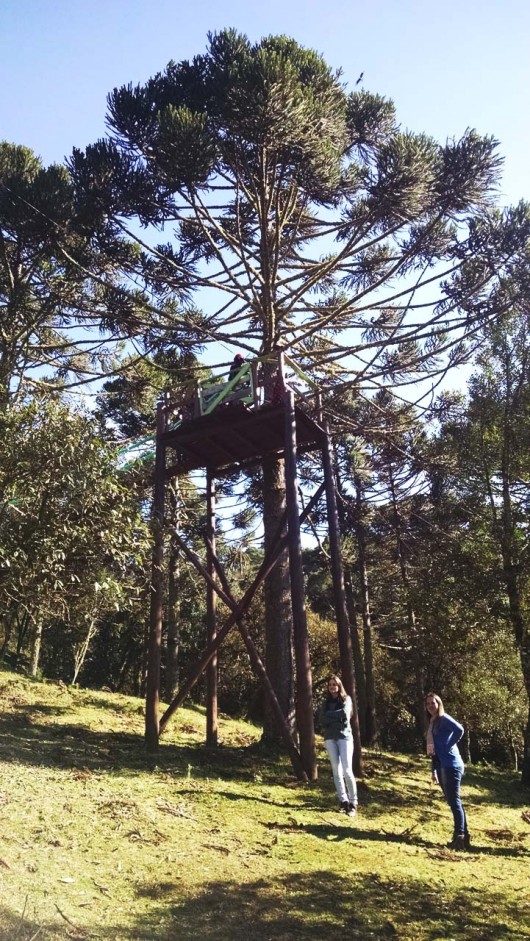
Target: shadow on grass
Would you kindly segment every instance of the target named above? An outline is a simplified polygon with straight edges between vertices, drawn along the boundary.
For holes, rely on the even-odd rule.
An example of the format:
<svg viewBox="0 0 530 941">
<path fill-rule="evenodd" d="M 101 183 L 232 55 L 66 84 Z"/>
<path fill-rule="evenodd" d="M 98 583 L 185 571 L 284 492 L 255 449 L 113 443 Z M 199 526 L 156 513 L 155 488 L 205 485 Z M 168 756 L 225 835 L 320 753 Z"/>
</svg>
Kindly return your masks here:
<svg viewBox="0 0 530 941">
<path fill-rule="evenodd" d="M 342 876 L 324 870 L 303 873 L 295 871 L 271 880 L 253 879 L 243 884 L 220 879 L 211 881 L 198 892 L 183 899 L 180 883 L 172 881 L 142 883 L 137 886 L 137 895 L 149 908 L 132 926 L 119 922 L 81 935 L 68 931 L 68 926 L 44 926 L 37 936 L 45 941 L 70 937 L 96 937 L 105 941 L 126 937 L 128 941 L 230 941 L 271 941 L 318 941 L 329 936 L 342 936 L 355 941 L 385 941 L 389 939 L 413 939 L 417 941 L 439 941 L 444 938 L 460 941 L 529 941 L 530 927 L 515 902 L 498 893 L 472 888 L 457 893 L 440 881 L 438 873 L 426 872 L 424 881 L 387 879 L 376 872 Z M 31 941 L 40 925 L 0 907 L 0 941 Z"/>
<path fill-rule="evenodd" d="M 82 697 L 80 701 L 81 706 L 87 706 L 94 709 L 100 709 L 108 714 L 112 712 L 122 715 L 127 718 L 137 715 L 143 715 L 145 711 L 145 698 L 139 697 L 135 700 L 130 698 L 124 702 L 121 698 L 121 694 L 115 694 L 109 690 L 93 691 L 81 689 Z M 204 708 L 194 703 L 187 700 L 186 705 L 187 712 L 194 712 L 204 720 L 205 714 Z M 162 702 L 161 707 L 161 713 L 166 707 Z"/>
<path fill-rule="evenodd" d="M 265 786 L 287 782 L 289 774 L 286 759 L 273 750 L 254 746 L 206 748 L 202 743 L 179 745 L 162 740 L 159 752 L 154 757 L 146 752 L 143 735 L 130 732 L 100 732 L 80 724 L 63 722 L 69 706 L 11 705 L 11 711 L 0 717 L 0 760 L 42 766 L 126 775 L 141 771 L 157 770 L 177 776 L 189 776 L 191 770 L 195 779 L 217 778 L 253 783 L 258 780 Z M 380 813 L 386 813 L 391 808 L 413 803 L 419 812 L 432 804 L 431 791 L 420 797 L 416 789 L 404 795 L 386 782 L 394 770 L 397 774 L 409 768 L 409 763 L 384 755 L 381 760 L 385 784 L 382 792 L 378 786 L 379 771 L 365 781 L 358 781 L 360 802 L 367 820 L 376 821 Z M 515 779 L 506 787 L 506 777 L 490 769 L 472 770 L 464 781 L 480 793 L 478 797 L 474 793 L 471 805 L 488 800 L 512 808 L 526 805 L 528 793 Z M 318 812 L 334 812 L 336 802 L 331 776 L 325 758 L 321 765 L 321 776 L 318 785 L 300 787 L 291 779 L 297 790 L 296 808 Z M 527 852 L 523 847 L 480 847 L 480 852 L 501 856 L 519 856 Z M 231 800 L 244 800 L 245 795 L 227 794 Z M 272 803 L 269 798 L 263 796 L 262 803 Z M 375 773 L 375 758 L 369 760 Z M 278 802 L 278 806 L 288 806 L 287 802 Z M 259 800 L 254 791 L 252 800 Z M 512 796 L 505 793 L 513 788 Z M 418 767 L 410 764 L 411 771 Z"/>
<path fill-rule="evenodd" d="M 177 903 L 173 900 L 176 885 L 140 885 L 137 894 L 153 903 L 148 914 L 138 922 L 130 934 L 131 941 L 197 941 L 246 941 L 250 937 L 255 941 L 310 941 L 337 934 L 359 941 L 393 938 L 412 938 L 422 941 L 449 938 L 459 941 L 528 941 L 530 934 L 524 927 L 515 905 L 507 902 L 502 895 L 468 891 L 457 895 L 442 886 L 427 882 L 386 880 L 374 872 L 365 876 L 339 876 L 326 870 L 307 873 L 296 872 L 268 882 L 258 879 L 242 885 L 220 880 L 210 882 L 201 893 Z M 104 937 L 112 938 L 114 932 L 108 931 Z M 115 925 L 114 934 L 119 934 L 119 926 Z M 497 913 L 493 923 L 491 912 Z"/>
<path fill-rule="evenodd" d="M 301 824 L 297 829 L 321 839 L 328 841 L 332 840 L 339 841 L 349 839 L 362 842 L 398 843 L 425 849 L 432 852 L 438 858 L 442 859 L 446 849 L 445 845 L 425 839 L 412 828 L 401 832 L 391 832 L 383 830 L 363 829 L 353 826 L 319 824 L 315 825 L 305 825 Z M 509 857 L 518 858 L 526 856 L 530 858 L 530 851 L 521 845 L 502 846 L 486 846 L 473 842 L 471 851 L 457 854 L 447 852 L 447 860 L 452 861 L 472 862 L 475 857 L 482 855 L 497 857 Z M 295 828 L 288 828 L 290 831 Z"/>
<path fill-rule="evenodd" d="M 0 905 L 0 941 L 11 941 L 16 937 L 24 941 L 32 935 L 37 930 L 38 926 L 29 922 L 27 924 L 27 931 L 24 927 L 24 922 L 21 915 L 15 915 L 4 907 Z"/>
<path fill-rule="evenodd" d="M 59 722 L 40 722 L 37 714 L 53 716 L 68 713 L 67 707 L 59 712 L 55 707 L 31 706 L 15 708 L 0 717 L 0 760 L 55 768 L 80 769 L 103 773 L 128 773 L 155 769 L 185 776 L 192 767 L 194 778 L 220 777 L 228 780 L 253 781 L 259 772 L 264 782 L 268 779 L 286 782 L 286 761 L 279 756 L 255 755 L 247 746 L 207 748 L 199 743 L 191 745 L 179 745 L 162 740 L 159 751 L 153 756 L 146 751 L 143 735 L 127 732 L 99 732 L 82 724 Z"/>
<path fill-rule="evenodd" d="M 522 784 L 520 777 L 513 772 L 500 771 L 489 767 L 467 766 L 463 782 L 463 788 L 470 787 L 476 788 L 480 793 L 472 795 L 470 803 L 477 806 L 484 804 L 494 803 L 502 807 L 515 808 L 526 806 L 530 806 L 530 788 Z"/>
<path fill-rule="evenodd" d="M 471 765 L 467 764 L 463 781 L 464 796 L 467 787 L 474 788 L 480 793 L 473 795 L 471 802 L 476 805 L 494 803 L 503 806 L 516 808 L 522 805 L 530 805 L 530 788 L 523 785 L 519 774 L 486 765 Z M 393 775 L 405 775 L 411 772 L 416 774 L 421 767 L 418 763 L 418 758 L 423 760 L 425 775 L 430 777 L 430 760 L 420 755 L 412 758 L 408 761 L 401 756 L 393 756 L 387 753 L 369 752 L 364 762 L 367 786 L 385 776 L 391 779 Z"/>
<path fill-rule="evenodd" d="M 32 941 L 38 939 L 42 941 L 61 941 L 70 937 L 67 924 L 62 928 L 55 926 L 47 926 L 41 922 L 35 920 L 29 912 L 14 913 L 0 905 L 0 941 Z"/>
<path fill-rule="evenodd" d="M 226 791 L 216 788 L 215 792 L 216 796 L 234 802 L 238 802 L 254 804 L 261 804 L 279 807 L 285 810 L 286 809 L 292 808 L 292 802 L 285 800 L 278 800 L 265 796 L 260 797 L 255 794 L 255 791 L 247 793 L 236 793 Z M 177 785 L 175 791 L 179 796 L 186 795 L 197 795 L 197 789 L 193 787 L 182 787 Z M 313 801 L 308 802 L 300 801 L 296 805 L 296 810 L 315 809 Z"/>
</svg>

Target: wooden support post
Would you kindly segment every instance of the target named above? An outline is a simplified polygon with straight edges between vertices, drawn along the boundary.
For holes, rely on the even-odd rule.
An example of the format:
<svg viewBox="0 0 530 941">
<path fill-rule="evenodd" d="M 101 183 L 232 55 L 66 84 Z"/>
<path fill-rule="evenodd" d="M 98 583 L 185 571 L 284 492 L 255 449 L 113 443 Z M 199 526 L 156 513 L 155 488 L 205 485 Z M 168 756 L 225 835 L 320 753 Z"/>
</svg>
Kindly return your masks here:
<svg viewBox="0 0 530 941">
<path fill-rule="evenodd" d="M 353 706 L 353 713 L 351 721 L 354 743 L 353 769 L 356 774 L 362 774 L 362 759 L 361 742 L 352 643 L 346 596 L 344 574 L 340 542 L 340 531 L 335 480 L 330 439 L 327 426 L 319 402 L 319 421 L 325 433 L 325 438 L 322 453 L 326 494 L 331 567 L 342 679 L 345 689 L 351 697 Z"/>
<path fill-rule="evenodd" d="M 164 401 L 157 404 L 155 469 L 154 474 L 152 524 L 154 540 L 152 562 L 150 609 L 150 624 L 148 646 L 146 694 L 145 741 L 149 751 L 156 751 L 158 747 L 159 730 L 160 669 L 164 587 L 164 515 L 165 493 L 165 447 L 161 440 L 166 424 L 166 410 Z"/>
<path fill-rule="evenodd" d="M 287 389 L 284 395 L 285 413 L 285 471 L 289 561 L 295 659 L 296 665 L 296 715 L 302 761 L 306 772 L 310 780 L 315 780 L 317 776 L 312 691 L 312 680 L 308 638 L 300 534 L 300 523 L 298 507 L 296 421 L 294 393 Z"/>
<path fill-rule="evenodd" d="M 194 406 L 194 418 L 200 417 L 201 413 L 200 381 L 198 380 L 195 381 L 194 390 L 193 400 Z"/>
<path fill-rule="evenodd" d="M 253 405 L 256 410 L 260 404 L 260 393 L 259 389 L 260 371 L 258 363 L 256 360 L 253 360 L 251 364 L 252 383 L 253 395 Z"/>
<path fill-rule="evenodd" d="M 207 580 L 207 644 L 209 645 L 216 639 L 216 602 L 217 596 L 213 584 L 215 576 L 215 569 L 214 560 L 216 548 L 215 543 L 215 514 L 216 504 L 215 481 L 212 473 L 208 469 L 206 482 L 207 500 L 207 514 L 206 531 L 207 553 L 207 570 L 211 580 Z M 218 657 L 215 653 L 208 663 L 207 672 L 206 745 L 211 746 L 217 746 L 218 742 Z"/>
</svg>

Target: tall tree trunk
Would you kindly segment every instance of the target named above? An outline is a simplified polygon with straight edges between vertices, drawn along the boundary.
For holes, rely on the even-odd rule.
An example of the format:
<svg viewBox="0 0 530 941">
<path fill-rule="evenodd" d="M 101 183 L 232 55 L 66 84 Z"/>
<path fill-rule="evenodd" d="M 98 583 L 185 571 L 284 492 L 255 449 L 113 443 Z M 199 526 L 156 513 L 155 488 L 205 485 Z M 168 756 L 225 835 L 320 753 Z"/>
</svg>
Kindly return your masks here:
<svg viewBox="0 0 530 941">
<path fill-rule="evenodd" d="M 375 683 L 373 657 L 373 632 L 371 616 L 366 544 L 367 546 L 366 531 L 363 520 L 363 491 L 361 482 L 358 477 L 354 475 L 356 499 L 355 529 L 358 551 L 358 565 L 360 585 L 361 608 L 363 627 L 364 662 L 365 670 L 366 696 L 365 730 L 366 744 L 371 746 L 377 742 L 377 725 L 375 695 Z"/>
<path fill-rule="evenodd" d="M 355 674 L 360 732 L 362 745 L 366 745 L 366 723 L 367 701 L 366 682 L 363 652 L 356 609 L 356 602 L 350 566 L 345 566 L 344 573 L 346 600 L 350 627 Z"/>
<path fill-rule="evenodd" d="M 206 745 L 216 747 L 218 743 L 218 659 L 217 654 L 210 661 L 206 670 L 207 682 L 206 727 Z M 207 552 L 207 569 L 211 578 L 215 583 L 216 577 L 214 562 L 214 555 L 216 551 L 215 514 L 216 499 L 215 482 L 212 474 L 207 472 L 207 513 L 206 534 L 208 543 Z M 216 619 L 217 595 L 212 584 L 208 582 L 206 587 L 207 597 L 207 644 L 213 643 L 216 636 Z"/>
<path fill-rule="evenodd" d="M 180 554 L 172 539 L 169 550 L 168 570 L 167 615 L 166 619 L 167 627 L 166 658 L 166 665 L 164 689 L 166 702 L 171 702 L 178 688 L 179 674 L 180 627 L 178 590 L 180 571 Z"/>
<path fill-rule="evenodd" d="M 355 681 L 358 709 L 359 730 L 362 744 L 366 746 L 366 722 L 367 702 L 366 681 L 364 659 L 357 616 L 355 592 L 353 583 L 351 566 L 344 564 L 344 581 L 345 595 L 350 629 L 355 675 Z M 346 523 L 346 511 L 347 501 L 342 484 L 337 460 L 335 455 L 334 465 L 335 469 L 335 476 L 337 487 L 337 510 L 339 518 L 339 522 L 342 532 L 347 532 Z"/>
<path fill-rule="evenodd" d="M 392 514 L 400 574 L 404 592 L 407 616 L 408 629 L 413 649 L 413 666 L 416 695 L 415 701 L 416 713 L 416 724 L 422 734 L 426 732 L 427 720 L 424 702 L 425 691 L 422 645 L 419 644 L 418 629 L 415 610 L 412 602 L 407 554 L 407 549 L 404 541 L 393 470 L 391 461 L 388 465 L 389 486 L 392 504 Z"/>
<path fill-rule="evenodd" d="M 520 656 L 523 679 L 529 702 L 529 710 L 526 727 L 524 734 L 524 744 L 523 759 L 521 767 L 522 782 L 530 787 L 530 632 L 527 625 L 524 621 L 522 614 L 519 595 L 511 578 L 507 583 L 507 588 L 510 605 L 510 615 L 516 636 Z"/>
<path fill-rule="evenodd" d="M 0 659 L 2 659 L 8 648 L 12 633 L 14 618 L 15 620 L 15 614 L 12 614 L 6 618 L 4 624 L 5 624 L 4 631 L 4 638 L 2 644 L 0 648 Z"/>
<path fill-rule="evenodd" d="M 167 628 L 165 690 L 166 701 L 171 702 L 178 688 L 179 669 L 180 626 L 178 588 L 180 571 L 180 552 L 173 537 L 169 544 L 167 610 L 166 618 Z M 169 490 L 168 496 L 170 507 L 172 525 L 179 530 L 178 478 L 176 478 Z"/>
<path fill-rule="evenodd" d="M 146 685 L 145 740 L 148 751 L 155 752 L 159 744 L 159 715 L 161 650 L 164 592 L 164 518 L 165 496 L 165 446 L 160 438 L 166 428 L 166 411 L 163 403 L 159 402 L 157 408 L 157 433 L 154 478 L 153 513 L 152 523 L 154 540 L 152 560 L 149 632 Z"/>
<path fill-rule="evenodd" d="M 72 686 L 76 683 L 80 672 L 84 664 L 90 645 L 96 633 L 97 617 L 90 620 L 86 634 L 81 644 L 74 648 L 73 654 L 74 658 L 74 669 L 72 679 Z"/>
<path fill-rule="evenodd" d="M 296 671 L 296 717 L 300 746 L 300 754 L 304 768 L 309 780 L 315 780 L 317 776 L 312 691 L 312 677 L 307 626 L 307 621 L 300 535 L 299 511 L 297 495 L 297 465 L 296 418 L 293 392 L 288 392 L 285 397 L 285 471 L 289 548 L 289 563 L 291 594 L 291 604 Z"/>
<path fill-rule="evenodd" d="M 530 704 L 530 632 L 523 611 L 520 582 L 518 574 L 518 560 L 514 557 L 513 536 L 505 529 L 503 533 L 502 547 L 503 563 L 503 577 L 508 598 L 509 617 L 513 629 L 515 641 L 520 655 L 523 680 Z M 521 770 L 523 784 L 530 785 L 530 708 L 524 736 L 524 749 Z M 504 512 L 504 524 L 506 527 L 506 520 L 511 518 L 511 513 Z M 509 499 L 509 495 L 505 493 L 504 500 Z"/>
<path fill-rule="evenodd" d="M 266 669 L 282 711 L 292 733 L 295 727 L 294 708 L 292 634 L 292 622 L 288 550 L 284 549 L 278 562 L 266 580 L 264 588 L 265 616 L 265 655 Z M 286 505 L 285 496 L 284 460 L 267 457 L 263 462 L 264 540 L 265 553 L 269 549 L 278 529 Z M 263 738 L 267 740 L 279 742 L 278 728 L 270 711 L 266 706 Z"/>
<path fill-rule="evenodd" d="M 32 677 L 36 677 L 39 666 L 43 629 L 43 624 L 41 619 L 38 619 L 35 624 L 30 661 L 30 674 Z"/>
<path fill-rule="evenodd" d="M 149 643 L 149 634 L 150 620 L 147 616 L 143 622 L 142 640 L 141 642 L 140 655 L 137 662 L 137 669 L 134 682 L 135 694 L 145 699 L 146 692 L 147 676 L 147 670 Z M 138 610 L 142 612 L 149 612 L 150 606 L 152 589 L 150 579 L 142 587 L 138 605 Z"/>
<path fill-rule="evenodd" d="M 341 665 L 342 681 L 352 700 L 352 712 L 351 721 L 354 743 L 353 768 L 357 774 L 362 774 L 361 735 L 350 624 L 348 614 L 341 547 L 339 518 L 337 504 L 337 483 L 331 445 L 326 421 L 320 408 L 320 418 L 326 433 L 322 451 L 326 492 L 329 540 L 334 599 Z"/>
<path fill-rule="evenodd" d="M 530 705 L 529 706 L 526 728 L 524 734 L 524 743 L 523 760 L 521 766 L 521 780 L 524 785 L 530 787 Z M 526 653 L 526 665 L 522 668 L 526 671 L 526 686 L 530 704 L 530 663 L 530 649 Z"/>
<path fill-rule="evenodd" d="M 512 412 L 515 407 L 515 400 L 512 408 L 506 406 L 503 427 L 503 445 L 501 465 L 502 483 L 502 513 L 501 520 L 493 517 L 494 530 L 499 533 L 503 567 L 503 577 L 508 598 L 509 616 L 512 626 L 516 644 L 520 654 L 523 678 L 530 705 L 530 632 L 523 606 L 520 573 L 521 565 L 516 541 L 511 489 L 512 483 L 512 432 L 511 422 Z M 524 737 L 524 748 L 521 769 L 522 782 L 530 787 L 530 706 Z"/>
<path fill-rule="evenodd" d="M 28 612 L 25 612 L 20 620 L 17 615 L 17 640 L 16 651 L 17 665 L 22 655 L 22 651 L 24 648 L 31 623 L 31 618 Z"/>
</svg>

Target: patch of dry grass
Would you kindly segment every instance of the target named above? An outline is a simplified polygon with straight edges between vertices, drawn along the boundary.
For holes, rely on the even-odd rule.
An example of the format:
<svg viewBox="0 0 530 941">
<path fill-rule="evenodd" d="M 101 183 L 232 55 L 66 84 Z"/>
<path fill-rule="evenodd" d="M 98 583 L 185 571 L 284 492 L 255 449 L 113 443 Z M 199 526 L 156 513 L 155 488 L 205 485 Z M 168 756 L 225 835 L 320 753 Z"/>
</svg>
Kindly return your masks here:
<svg viewBox="0 0 530 941">
<path fill-rule="evenodd" d="M 302 787 L 292 779 L 288 764 L 248 747 L 258 734 L 249 724 L 224 720 L 220 723 L 224 745 L 215 751 L 203 748 L 205 720 L 200 708 L 180 710 L 154 763 L 143 751 L 143 705 L 131 698 L 35 682 L 0 670 L 0 941 L 67 939 L 74 941 L 204 941 L 281 941 L 320 939 L 332 931 L 351 939 L 398 938 L 408 941 L 530 939 L 530 829 L 527 797 L 514 776 L 482 768 L 466 775 L 464 790 L 476 849 L 470 854 L 457 854 L 443 848 L 451 829 L 448 809 L 430 783 L 425 761 L 387 754 L 369 755 L 366 762 L 367 777 L 360 783 L 361 811 L 352 821 L 337 814 L 330 773 L 323 759 L 319 784 Z"/>
</svg>

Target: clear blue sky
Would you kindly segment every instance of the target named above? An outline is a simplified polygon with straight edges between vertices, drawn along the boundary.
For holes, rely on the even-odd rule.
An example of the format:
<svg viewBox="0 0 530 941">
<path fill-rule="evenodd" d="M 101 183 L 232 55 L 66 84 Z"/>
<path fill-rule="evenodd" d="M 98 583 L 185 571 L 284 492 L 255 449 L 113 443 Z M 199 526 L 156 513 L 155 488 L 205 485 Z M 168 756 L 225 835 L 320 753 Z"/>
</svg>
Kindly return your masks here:
<svg viewBox="0 0 530 941">
<path fill-rule="evenodd" d="M 118 84 L 142 82 L 174 59 L 188 58 L 204 49 L 207 31 L 233 25 L 254 40 L 271 33 L 285 33 L 322 53 L 331 66 L 343 68 L 346 81 L 352 85 L 363 71 L 365 88 L 394 98 L 402 126 L 432 134 L 440 140 L 459 135 L 469 126 L 499 138 L 506 160 L 502 199 L 504 203 L 530 197 L 528 175 L 530 92 L 530 3 L 526 0 L 322 0 L 236 0 L 183 2 L 179 0 L 0 0 L 0 138 L 30 146 L 47 162 L 60 161 L 76 146 L 83 147 L 104 133 L 105 95 Z"/>
</svg>

